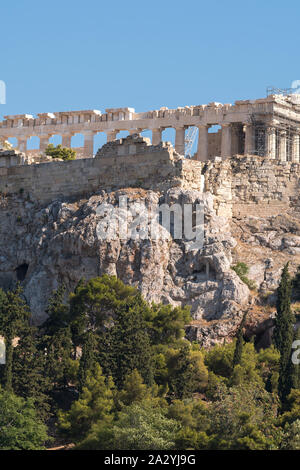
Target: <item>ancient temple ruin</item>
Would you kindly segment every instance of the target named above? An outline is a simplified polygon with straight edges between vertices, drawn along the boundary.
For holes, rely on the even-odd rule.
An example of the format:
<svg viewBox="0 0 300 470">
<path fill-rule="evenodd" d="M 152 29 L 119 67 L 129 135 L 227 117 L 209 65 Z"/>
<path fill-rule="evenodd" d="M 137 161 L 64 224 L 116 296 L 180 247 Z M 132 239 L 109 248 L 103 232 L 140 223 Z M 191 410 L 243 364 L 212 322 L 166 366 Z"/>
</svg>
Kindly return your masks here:
<svg viewBox="0 0 300 470">
<path fill-rule="evenodd" d="M 39 137 L 39 148 L 36 152 L 37 158 L 32 162 L 37 164 L 39 156 L 44 152 L 52 135 L 61 135 L 63 147 L 71 147 L 71 139 L 73 135 L 80 134 L 84 135 L 84 145 L 80 150 L 80 156 L 86 158 L 93 157 L 94 137 L 97 133 L 106 133 L 108 143 L 117 139 L 119 131 L 127 131 L 131 134 L 139 134 L 146 130 L 152 131 L 152 145 L 158 145 L 163 139 L 162 132 L 169 127 L 175 129 L 175 151 L 183 156 L 186 152 L 187 134 L 191 128 L 197 130 L 197 138 L 196 151 L 192 158 L 201 161 L 211 160 L 216 156 L 224 158 L 237 154 L 248 154 L 263 156 L 282 161 L 299 162 L 300 108 L 300 95 L 291 95 L 273 94 L 262 99 L 237 101 L 233 104 L 210 103 L 206 105 L 188 106 L 175 109 L 162 108 L 155 110 L 138 113 L 132 108 L 120 108 L 106 109 L 104 114 L 98 110 L 70 111 L 37 114 L 37 118 L 28 114 L 5 116 L 0 125 L 0 141 L 17 138 L 17 147 L 21 152 L 28 153 L 27 142 L 32 136 Z"/>
</svg>

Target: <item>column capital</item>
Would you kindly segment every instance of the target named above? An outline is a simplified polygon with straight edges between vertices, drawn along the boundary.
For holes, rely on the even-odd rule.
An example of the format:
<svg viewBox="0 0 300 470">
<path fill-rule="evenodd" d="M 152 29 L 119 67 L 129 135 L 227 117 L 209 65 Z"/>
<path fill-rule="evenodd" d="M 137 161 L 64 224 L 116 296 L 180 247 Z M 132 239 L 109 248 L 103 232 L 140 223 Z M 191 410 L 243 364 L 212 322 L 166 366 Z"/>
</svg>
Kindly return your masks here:
<svg viewBox="0 0 300 470">
<path fill-rule="evenodd" d="M 132 135 L 136 134 L 140 134 L 143 130 L 142 128 L 139 128 L 135 129 L 129 129 L 129 134 Z"/>
<path fill-rule="evenodd" d="M 53 134 L 48 133 L 46 134 L 39 134 L 37 137 L 41 139 L 45 139 L 50 138 Z"/>
<path fill-rule="evenodd" d="M 64 137 L 71 137 L 76 134 L 75 133 L 75 132 L 59 132 L 60 135 Z"/>
<path fill-rule="evenodd" d="M 84 135 L 93 135 L 97 133 L 97 131 L 91 130 L 83 130 L 83 131 L 79 133 L 82 133 Z"/>
<path fill-rule="evenodd" d="M 232 123 L 224 123 L 220 124 L 222 128 L 227 128 L 232 126 Z"/>
</svg>

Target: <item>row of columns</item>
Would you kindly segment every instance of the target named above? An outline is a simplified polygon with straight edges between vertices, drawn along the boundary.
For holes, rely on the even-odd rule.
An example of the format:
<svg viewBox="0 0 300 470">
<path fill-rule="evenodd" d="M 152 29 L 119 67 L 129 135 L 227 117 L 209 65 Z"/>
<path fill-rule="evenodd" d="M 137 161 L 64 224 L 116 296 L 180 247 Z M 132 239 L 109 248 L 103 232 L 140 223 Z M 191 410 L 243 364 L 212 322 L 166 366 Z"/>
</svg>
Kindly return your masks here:
<svg viewBox="0 0 300 470">
<path fill-rule="evenodd" d="M 265 133 L 265 155 L 275 160 L 278 150 L 279 159 L 282 161 L 287 161 L 287 132 L 284 130 L 278 130 L 277 132 L 275 127 L 267 127 Z M 232 149 L 233 145 L 232 138 L 232 126 L 230 123 L 221 125 L 221 148 L 220 155 L 223 157 L 227 157 L 233 154 Z M 208 129 L 212 126 L 208 125 L 197 126 L 199 131 L 198 137 L 197 160 L 208 160 Z M 244 147 L 244 154 L 252 154 L 255 150 L 255 127 L 251 124 L 244 124 L 243 129 L 245 138 Z M 294 162 L 300 162 L 300 130 L 299 133 L 294 132 L 291 137 L 291 160 Z M 277 139 L 276 131 L 279 136 L 278 142 L 279 142 L 278 146 L 276 145 Z"/>
<path fill-rule="evenodd" d="M 266 131 L 266 155 L 273 159 L 277 158 L 276 157 L 277 149 L 277 141 L 278 143 L 278 156 L 281 161 L 287 161 L 288 157 L 287 146 L 287 139 L 290 139 L 290 157 L 291 161 L 295 162 L 299 162 L 300 158 L 299 151 L 300 153 L 300 133 L 294 132 L 290 135 L 288 135 L 286 130 L 278 130 L 274 127 L 269 127 Z"/>
<path fill-rule="evenodd" d="M 287 133 L 283 130 L 277 130 L 272 126 L 268 126 L 265 131 L 265 154 L 269 157 L 275 159 L 277 151 L 281 161 L 287 161 Z M 221 125 L 221 145 L 220 156 L 226 157 L 231 156 L 234 145 L 233 141 L 232 124 L 228 123 Z M 197 160 L 208 160 L 209 156 L 208 139 L 208 131 L 211 125 L 198 125 L 198 135 Z M 248 123 L 243 125 L 244 139 L 244 154 L 250 154 L 254 152 L 255 142 L 255 129 L 254 125 Z M 176 133 L 175 138 L 175 150 L 180 154 L 184 155 L 185 151 L 185 126 L 175 128 Z M 87 131 L 83 133 L 84 137 L 84 155 L 88 157 L 93 155 L 94 137 L 98 131 Z M 293 133 L 291 143 L 291 159 L 295 162 L 299 162 L 300 143 L 300 134 Z M 152 145 L 158 145 L 162 140 L 162 134 L 163 128 L 152 129 Z M 40 136 L 40 149 L 43 153 L 49 143 L 51 134 Z M 71 139 L 74 134 L 62 134 L 62 147 L 71 148 Z M 27 142 L 27 137 L 20 137 L 18 140 L 18 147 L 21 151 L 26 152 Z M 115 130 L 106 133 L 108 142 L 114 141 L 119 131 Z M 140 134 L 143 129 L 131 129 L 129 134 Z"/>
<path fill-rule="evenodd" d="M 204 160 L 202 161 L 208 160 L 208 130 L 212 125 L 202 125 L 198 127 L 198 139 L 197 156 L 197 160 Z M 220 127 L 222 128 L 221 135 L 221 157 L 229 157 L 232 153 L 232 133 L 231 124 L 224 124 Z"/>
<path fill-rule="evenodd" d="M 92 131 L 87 132 L 83 133 L 84 137 L 84 155 L 92 157 L 93 155 L 94 135 L 98 132 Z M 49 144 L 49 140 L 52 135 L 50 134 L 48 135 L 43 135 L 39 136 L 40 140 L 40 144 L 39 149 L 43 153 Z M 62 134 L 62 147 L 71 148 L 71 141 L 73 134 Z M 17 147 L 22 152 L 26 152 L 27 148 L 27 137 L 19 137 Z M 116 132 L 112 133 L 107 133 L 107 141 L 115 140 L 116 136 Z M 8 140 L 10 138 L 5 136 L 4 140 Z"/>
</svg>

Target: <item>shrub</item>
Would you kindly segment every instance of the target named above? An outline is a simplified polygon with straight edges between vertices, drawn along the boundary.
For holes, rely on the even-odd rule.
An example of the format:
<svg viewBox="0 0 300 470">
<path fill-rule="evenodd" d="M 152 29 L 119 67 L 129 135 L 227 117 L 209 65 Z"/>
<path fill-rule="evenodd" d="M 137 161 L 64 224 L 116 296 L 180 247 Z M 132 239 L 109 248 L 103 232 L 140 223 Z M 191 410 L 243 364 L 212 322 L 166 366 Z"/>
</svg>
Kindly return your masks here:
<svg viewBox="0 0 300 470">
<path fill-rule="evenodd" d="M 62 147 L 61 145 L 57 145 L 56 148 L 53 144 L 49 144 L 46 149 L 44 153 L 48 156 L 50 156 L 53 158 L 61 159 L 65 161 L 70 160 L 74 160 L 76 157 L 76 153 L 73 149 Z"/>
<path fill-rule="evenodd" d="M 248 287 L 251 290 L 255 290 L 257 287 L 255 282 L 247 277 L 247 275 L 249 271 L 249 268 L 246 263 L 240 262 L 233 266 L 232 268 L 240 278 Z"/>
</svg>

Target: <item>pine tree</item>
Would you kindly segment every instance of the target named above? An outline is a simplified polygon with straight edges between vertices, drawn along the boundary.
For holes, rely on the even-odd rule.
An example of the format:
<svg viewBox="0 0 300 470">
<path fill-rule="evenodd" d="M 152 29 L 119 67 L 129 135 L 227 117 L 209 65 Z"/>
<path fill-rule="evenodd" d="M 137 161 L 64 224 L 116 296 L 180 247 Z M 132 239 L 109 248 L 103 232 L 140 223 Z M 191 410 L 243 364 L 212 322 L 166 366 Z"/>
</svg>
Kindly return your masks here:
<svg viewBox="0 0 300 470">
<path fill-rule="evenodd" d="M 238 329 L 237 336 L 236 344 L 234 353 L 233 362 L 233 368 L 241 362 L 243 347 L 244 342 L 243 339 L 243 330 L 245 323 L 247 314 L 245 313 L 243 316 L 242 320 Z"/>
<path fill-rule="evenodd" d="M 94 371 L 89 371 L 87 374 L 86 382 L 78 400 L 73 403 L 69 411 L 64 413 L 60 412 L 59 417 L 60 427 L 62 432 L 80 441 L 91 429 L 92 425 L 98 422 L 106 422 L 111 423 L 113 417 L 111 413 L 114 405 L 113 398 L 113 391 L 114 385 L 111 378 L 106 379 L 99 364 L 96 364 Z"/>
<path fill-rule="evenodd" d="M 277 290 L 277 314 L 275 319 L 274 340 L 276 347 L 280 353 L 280 367 L 279 374 L 278 393 L 283 404 L 290 391 L 291 386 L 290 379 L 290 365 L 293 335 L 293 331 L 294 317 L 291 310 L 291 279 L 288 270 L 288 262 L 283 269 L 279 286 Z"/>
<path fill-rule="evenodd" d="M 6 354 L 6 362 L 4 366 L 3 383 L 6 390 L 12 391 L 12 377 L 13 355 L 13 341 L 28 324 L 30 313 L 28 306 L 21 296 L 23 291 L 18 283 L 14 291 L 5 292 L 0 288 L 0 334 L 5 338 Z"/>
<path fill-rule="evenodd" d="M 130 374 L 126 376 L 124 383 L 123 389 L 118 393 L 118 398 L 119 402 L 126 406 L 130 405 L 137 402 L 142 403 L 145 399 L 150 398 L 151 395 L 150 390 L 144 383 L 142 378 L 138 371 L 135 368 Z"/>
</svg>

